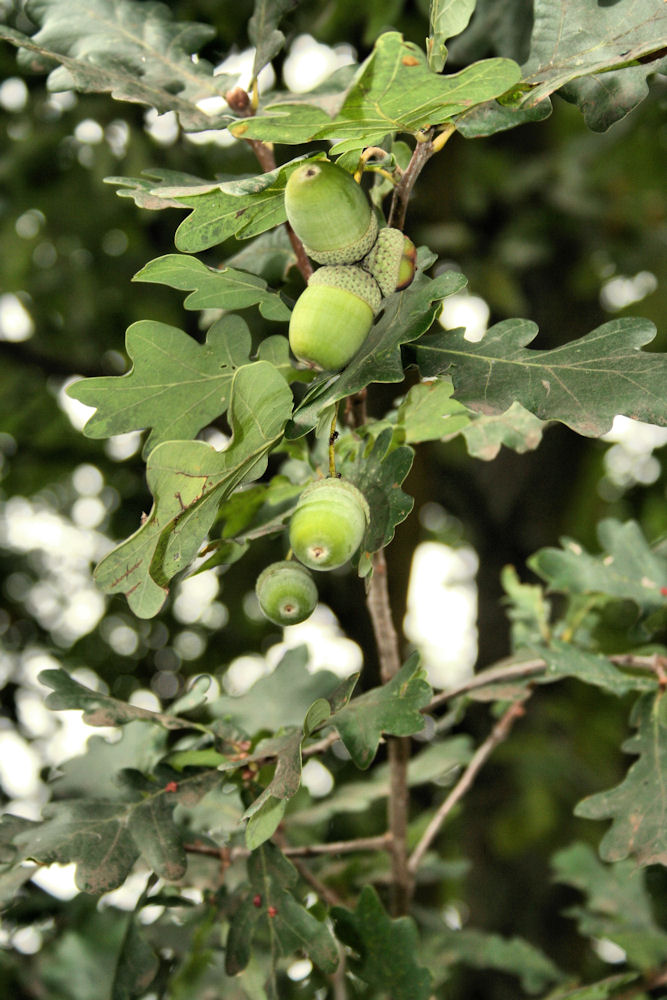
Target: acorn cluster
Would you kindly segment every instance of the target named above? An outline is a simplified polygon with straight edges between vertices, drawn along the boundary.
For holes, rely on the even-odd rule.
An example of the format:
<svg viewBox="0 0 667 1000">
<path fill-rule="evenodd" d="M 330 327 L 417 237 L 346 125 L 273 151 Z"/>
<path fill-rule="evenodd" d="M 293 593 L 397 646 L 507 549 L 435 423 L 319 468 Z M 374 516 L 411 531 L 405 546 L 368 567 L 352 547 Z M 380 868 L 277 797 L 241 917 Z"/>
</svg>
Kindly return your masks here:
<svg viewBox="0 0 667 1000">
<path fill-rule="evenodd" d="M 292 313 L 289 330 L 289 343 L 296 358 L 314 367 L 335 372 L 348 364 L 366 339 L 384 297 L 408 286 L 414 277 L 416 256 L 415 245 L 396 228 L 378 228 L 377 218 L 362 188 L 347 171 L 325 159 L 302 165 L 291 174 L 286 186 L 285 201 L 287 219 L 311 258 L 321 266 L 311 276 Z M 279 625 L 295 624 L 306 620 L 317 605 L 318 593 L 311 571 L 332 570 L 345 564 L 358 550 L 370 519 L 368 503 L 358 488 L 346 480 L 331 478 L 310 483 L 301 493 L 289 525 L 289 542 L 294 558 L 272 563 L 259 575 L 255 589 L 261 610 L 269 620 Z"/>
<path fill-rule="evenodd" d="M 318 598 L 317 588 L 310 570 L 323 571 L 335 569 L 343 565 L 354 555 L 362 541 L 370 516 L 367 501 L 359 489 L 346 480 L 331 478 L 312 482 L 302 491 L 289 524 L 289 541 L 294 558 L 273 563 L 264 569 L 257 579 L 256 593 L 261 610 L 268 619 L 278 625 L 298 624 L 308 618 L 316 606 Z"/>
<path fill-rule="evenodd" d="M 347 365 L 366 339 L 383 298 L 408 286 L 415 275 L 416 247 L 401 231 L 389 227 L 379 229 L 376 216 L 362 188 L 347 171 L 326 159 L 304 164 L 291 174 L 286 185 L 285 206 L 288 220 L 310 257 L 321 266 L 310 277 L 307 287 L 296 302 L 290 321 L 289 340 L 292 351 L 298 359 L 321 369 L 336 371 Z"/>
</svg>

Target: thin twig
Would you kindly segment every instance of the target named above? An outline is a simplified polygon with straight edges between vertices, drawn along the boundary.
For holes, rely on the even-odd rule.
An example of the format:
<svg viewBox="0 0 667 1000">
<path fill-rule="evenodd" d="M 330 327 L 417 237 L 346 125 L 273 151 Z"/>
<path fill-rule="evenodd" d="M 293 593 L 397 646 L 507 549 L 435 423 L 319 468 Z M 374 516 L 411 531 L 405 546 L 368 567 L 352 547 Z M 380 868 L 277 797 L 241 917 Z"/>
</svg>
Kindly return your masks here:
<svg viewBox="0 0 667 1000">
<path fill-rule="evenodd" d="M 437 151 L 430 140 L 417 142 L 413 151 L 411 159 L 399 182 L 394 189 L 388 221 L 388 225 L 402 230 L 404 226 L 409 199 L 416 180 L 427 162 Z"/>
<path fill-rule="evenodd" d="M 434 815 L 408 861 L 408 870 L 412 876 L 416 872 L 423 857 L 449 814 L 471 786 L 480 770 L 495 748 L 506 739 L 514 723 L 525 711 L 523 703 L 513 703 L 506 711 L 483 743 L 479 746 L 459 780 Z"/>
<path fill-rule="evenodd" d="M 330 906 L 336 906 L 343 905 L 343 900 L 335 891 L 331 889 L 315 876 L 306 863 L 300 857 L 293 857 L 292 862 L 297 870 L 304 880 L 313 888 L 320 898 Z"/>
<path fill-rule="evenodd" d="M 643 994 L 653 990 L 660 986 L 667 984 L 667 968 L 663 967 L 661 969 L 648 973 L 642 977 L 640 981 L 634 984 L 621 994 L 618 994 L 616 1000 L 630 1000 L 639 994 Z"/>
<path fill-rule="evenodd" d="M 479 672 L 455 687 L 442 692 L 435 696 L 428 705 L 421 710 L 425 713 L 429 713 L 443 704 L 463 694 L 499 683 L 527 678 L 542 674 L 547 670 L 548 664 L 543 658 L 535 658 L 523 661 L 503 660 L 494 665 Z M 619 654 L 606 657 L 616 666 L 652 672 L 661 680 L 661 672 L 667 668 L 667 658 L 658 655 L 644 656 L 629 654 Z"/>
<path fill-rule="evenodd" d="M 326 843 L 302 845 L 285 845 L 280 848 L 284 855 L 293 858 L 335 854 L 345 854 L 360 851 L 374 851 L 386 849 L 391 839 L 389 834 L 379 835 Z M 213 857 L 228 865 L 237 860 L 249 857 L 251 852 L 248 848 L 240 847 L 214 846 L 196 841 L 184 844 L 185 852 Z"/>
<path fill-rule="evenodd" d="M 392 861 L 392 910 L 395 915 L 401 915 L 407 911 L 410 896 L 411 880 L 407 867 L 407 822 L 409 799 L 407 768 L 410 752 L 410 740 L 404 737 L 387 737 L 388 757 L 390 774 L 388 808 L 388 823 L 391 840 L 390 848 Z M 387 568 L 383 550 L 379 549 L 373 556 L 373 572 L 367 596 L 367 605 L 372 624 L 378 652 L 381 679 L 385 685 L 399 672 L 401 664 L 398 639 L 392 616 L 387 581 Z"/>
</svg>

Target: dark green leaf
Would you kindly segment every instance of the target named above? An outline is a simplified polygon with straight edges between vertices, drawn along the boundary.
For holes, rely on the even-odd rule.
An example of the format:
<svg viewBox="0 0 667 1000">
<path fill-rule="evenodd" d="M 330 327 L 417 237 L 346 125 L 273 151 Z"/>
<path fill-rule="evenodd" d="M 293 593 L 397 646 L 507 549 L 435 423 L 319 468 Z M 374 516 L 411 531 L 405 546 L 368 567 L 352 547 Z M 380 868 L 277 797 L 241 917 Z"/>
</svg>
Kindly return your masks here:
<svg viewBox="0 0 667 1000">
<path fill-rule="evenodd" d="M 200 725 L 167 713 L 156 712 L 133 705 L 102 693 L 93 691 L 74 679 L 63 670 L 54 669 L 42 671 L 37 678 L 44 684 L 54 690 L 45 698 L 45 704 L 54 711 L 78 709 L 83 710 L 83 721 L 92 726 L 119 726 L 138 720 L 152 722 L 169 730 L 206 728 Z"/>
<path fill-rule="evenodd" d="M 637 973 L 628 973 L 608 977 L 595 983 L 576 988 L 557 989 L 542 1000 L 607 1000 L 617 994 L 617 990 L 638 979 Z"/>
<path fill-rule="evenodd" d="M 394 1000 L 430 1000 L 432 979 L 428 970 L 418 964 L 418 935 L 416 926 L 411 918 L 405 916 L 393 921 L 386 913 L 375 890 L 370 886 L 364 886 L 355 910 L 349 910 L 342 907 L 333 907 L 332 913 L 337 937 L 359 956 L 350 960 L 351 969 L 356 975 L 375 990 L 387 991 Z"/>
<path fill-rule="evenodd" d="M 179 329 L 154 321 L 139 321 L 130 326 L 126 335 L 126 350 L 133 362 L 132 371 L 122 376 L 104 376 L 77 381 L 68 388 L 68 396 L 98 408 L 85 426 L 86 436 L 97 438 L 152 427 L 144 448 L 145 456 L 161 442 L 194 438 L 201 429 L 227 410 L 235 371 L 247 363 L 252 340 L 247 325 L 239 316 L 224 316 L 210 327 L 205 344 L 201 345 Z"/>
<path fill-rule="evenodd" d="M 261 278 L 229 267 L 211 268 L 196 258 L 180 254 L 168 254 L 150 262 L 134 276 L 134 280 L 158 283 L 182 290 L 193 290 L 184 301 L 185 308 L 192 310 L 217 309 L 236 310 L 258 305 L 261 314 L 267 319 L 277 321 L 289 321 L 290 310 L 275 292 L 271 292 Z"/>
<path fill-rule="evenodd" d="M 385 429 L 371 445 L 358 448 L 354 462 L 343 462 L 339 468 L 344 476 L 354 482 L 365 496 L 370 508 L 370 521 L 361 544 L 359 563 L 359 574 L 365 576 L 372 570 L 372 554 L 392 540 L 396 526 L 408 516 L 413 506 L 413 500 L 400 487 L 409 473 L 414 456 L 413 448 L 402 446 L 389 450 L 392 439 L 391 429 Z"/>
<path fill-rule="evenodd" d="M 115 99 L 145 104 L 162 112 L 177 111 L 185 128 L 200 129 L 222 124 L 222 118 L 213 119 L 197 106 L 202 99 L 223 96 L 233 81 L 229 76 L 213 76 L 213 67 L 203 59 L 193 60 L 192 55 L 216 34 L 212 26 L 190 22 L 175 22 L 167 5 L 142 3 L 131 0 L 31 0 L 27 7 L 29 15 L 41 28 L 31 37 L 0 27 L 0 36 L 21 47 L 20 61 L 28 68 L 44 69 L 43 57 L 61 64 L 49 74 L 48 85 L 51 91 L 75 89 L 84 92 L 110 92 Z"/>
<path fill-rule="evenodd" d="M 470 420 L 462 429 L 462 434 L 465 440 L 469 454 L 477 458 L 488 461 L 493 460 L 499 453 L 501 446 L 510 448 L 520 454 L 536 449 L 541 443 L 544 423 L 526 409 L 518 402 L 514 402 L 503 414 L 490 414 L 478 413 L 470 414 Z"/>
<path fill-rule="evenodd" d="M 570 643 L 553 639 L 548 646 L 538 648 L 537 653 L 545 659 L 547 666 L 546 673 L 537 679 L 541 682 L 547 682 L 564 677 L 573 677 L 620 697 L 633 690 L 642 691 L 654 689 L 656 684 L 654 679 L 637 674 L 625 674 L 611 663 L 605 656 L 580 649 Z"/>
<path fill-rule="evenodd" d="M 612 125 L 624 117 L 649 94 L 648 78 L 657 73 L 664 73 L 667 69 L 667 60 L 660 58 L 614 71 L 606 72 L 580 78 L 561 88 L 559 94 L 565 99 L 573 102 L 581 109 L 587 126 L 592 130 L 598 132 L 606 131 Z"/>
<path fill-rule="evenodd" d="M 607 938 L 615 943 L 626 952 L 630 964 L 646 971 L 659 967 L 667 958 L 667 933 L 656 925 L 652 912 L 650 898 L 646 889 L 643 873 L 637 871 L 636 863 L 630 860 L 611 865 L 602 865 L 590 846 L 580 843 L 558 852 L 553 859 L 556 880 L 577 888 L 587 897 L 585 906 L 575 906 L 567 911 L 568 915 L 577 919 L 581 933 L 594 939 Z"/>
<path fill-rule="evenodd" d="M 667 372 L 667 357 L 642 351 L 638 348 L 654 339 L 655 327 L 648 319 L 624 318 L 610 321 L 580 339 L 551 350 L 526 350 L 525 345 L 531 342 L 539 330 L 531 321 L 515 319 L 504 321 L 489 329 L 479 343 L 466 342 L 463 330 L 441 331 L 428 335 L 412 349 L 424 377 L 450 373 L 455 387 L 455 398 L 484 413 L 504 413 L 516 400 L 542 420 L 559 420 L 585 436 L 600 436 L 610 429 L 615 415 L 621 413 L 636 419 L 659 424 L 667 424 L 667 394 L 663 391 Z"/>
<path fill-rule="evenodd" d="M 216 717 L 232 723 L 251 735 L 263 730 L 277 731 L 282 727 L 295 726 L 300 727 L 311 705 L 316 699 L 327 695 L 339 682 L 338 676 L 327 670 L 312 672 L 307 669 L 308 651 L 306 645 L 287 650 L 273 672 L 257 680 L 246 694 L 239 696 L 223 696 L 210 703 L 208 708 Z"/>
<path fill-rule="evenodd" d="M 424 718 L 420 711 L 431 700 L 432 691 L 419 664 L 418 653 L 413 653 L 392 680 L 353 699 L 331 717 L 330 721 L 338 730 L 341 738 L 357 767 L 365 770 L 373 760 L 383 733 L 399 736 L 406 736 L 422 730 L 424 726 Z"/>
<path fill-rule="evenodd" d="M 139 909 L 147 902 L 145 892 L 140 899 L 134 911 L 130 914 L 117 962 L 111 990 L 111 1000 L 134 1000 L 144 995 L 154 980 L 159 966 L 159 961 L 153 949 L 146 939 L 137 918 Z"/>
<path fill-rule="evenodd" d="M 633 600 L 645 613 L 664 607 L 665 598 L 661 590 L 667 583 L 667 559 L 652 552 L 638 524 L 632 520 L 623 524 L 613 519 L 605 519 L 598 524 L 598 534 L 603 550 L 600 555 L 589 555 L 577 542 L 567 538 L 561 540 L 562 549 L 548 548 L 540 550 L 527 561 L 530 568 L 546 581 L 552 590 L 578 594 L 597 594 L 623 600 Z"/>
<path fill-rule="evenodd" d="M 534 994 L 563 978 L 562 974 L 550 959 L 541 951 L 523 939 L 515 937 L 510 939 L 476 930 L 465 928 L 455 931 L 446 930 L 440 933 L 438 943 L 438 962 L 448 967 L 458 962 L 477 968 L 498 970 L 518 977 L 525 992 Z"/>
<path fill-rule="evenodd" d="M 564 0 L 536 0 L 529 59 L 523 67 L 524 78 L 533 88 L 527 100 L 530 105 L 536 104 L 546 96 L 574 79 L 629 64 L 663 48 L 667 42 L 667 10 L 664 5 L 653 0 L 617 0 L 611 3 Z"/>
<path fill-rule="evenodd" d="M 298 5 L 299 0 L 255 0 L 254 12 L 248 23 L 248 36 L 256 51 L 253 66 L 252 75 L 254 81 L 264 66 L 268 64 L 281 50 L 284 44 L 285 36 L 277 27 L 283 17 Z"/>
<path fill-rule="evenodd" d="M 550 638 L 550 605 L 545 599 L 543 589 L 540 585 L 521 583 L 514 566 L 505 566 L 501 575 L 501 582 L 507 597 L 503 602 L 507 608 L 507 614 L 512 624 L 512 651 L 546 641 Z"/>
<path fill-rule="evenodd" d="M 639 865 L 661 864 L 667 866 L 667 806 L 665 802 L 664 789 L 667 778 L 667 727 L 661 695 L 644 694 L 634 706 L 631 721 L 638 731 L 623 746 L 624 751 L 639 756 L 621 784 L 610 790 L 592 795 L 577 804 L 574 814 L 589 819 L 612 819 L 612 824 L 600 843 L 600 856 L 607 861 L 618 861 L 632 856 Z"/>
<path fill-rule="evenodd" d="M 244 969 L 250 957 L 250 948 L 247 942 L 255 929 L 261 927 L 268 937 L 272 966 L 276 967 L 279 959 L 298 950 L 304 952 L 325 973 L 333 973 L 338 963 L 338 951 L 328 928 L 304 908 L 295 896 L 298 880 L 296 871 L 290 862 L 272 844 L 264 844 L 252 853 L 248 860 L 248 874 L 250 890 L 232 922 L 231 939 L 227 946 L 226 968 L 229 975 Z M 256 914 L 250 911 L 251 905 Z"/>
</svg>

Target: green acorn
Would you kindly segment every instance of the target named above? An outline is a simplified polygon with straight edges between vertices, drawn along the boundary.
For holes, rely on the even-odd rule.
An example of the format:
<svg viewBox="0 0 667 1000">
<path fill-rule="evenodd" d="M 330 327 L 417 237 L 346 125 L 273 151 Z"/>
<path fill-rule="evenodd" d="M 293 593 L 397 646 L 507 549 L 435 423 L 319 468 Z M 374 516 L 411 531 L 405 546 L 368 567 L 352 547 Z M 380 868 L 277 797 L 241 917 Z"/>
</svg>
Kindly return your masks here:
<svg viewBox="0 0 667 1000">
<path fill-rule="evenodd" d="M 293 561 L 285 560 L 268 565 L 258 577 L 256 584 L 256 595 L 262 611 L 269 620 L 278 625 L 287 625 L 300 623 L 308 618 L 317 604 L 318 598 L 317 588 L 311 575 L 305 567 Z"/>
<path fill-rule="evenodd" d="M 377 221 L 365 193 L 348 172 L 327 160 L 319 160 L 304 165 L 293 172 L 288 179 L 285 191 L 285 207 L 288 221 L 303 244 L 309 256 L 318 263 L 330 265 L 354 263 L 366 255 L 375 242 L 378 230 Z"/>
<path fill-rule="evenodd" d="M 412 241 L 399 230 L 388 227 L 380 230 L 375 244 L 359 264 L 372 274 L 385 297 L 408 286 L 413 281 L 416 265 L 416 249 Z"/>
<path fill-rule="evenodd" d="M 297 300 L 290 319 L 289 340 L 292 351 L 299 360 L 326 370 L 341 370 L 357 352 L 369 333 L 375 314 L 380 307 L 382 298 L 377 282 L 367 271 L 352 265 L 319 267 L 309 279 L 308 286 Z"/>
<path fill-rule="evenodd" d="M 368 503 L 359 489 L 346 480 L 330 478 L 311 483 L 300 496 L 289 526 L 289 541 L 295 557 L 311 569 L 318 570 L 330 570 L 341 566 L 351 558 L 360 546 L 370 518 Z"/>
</svg>

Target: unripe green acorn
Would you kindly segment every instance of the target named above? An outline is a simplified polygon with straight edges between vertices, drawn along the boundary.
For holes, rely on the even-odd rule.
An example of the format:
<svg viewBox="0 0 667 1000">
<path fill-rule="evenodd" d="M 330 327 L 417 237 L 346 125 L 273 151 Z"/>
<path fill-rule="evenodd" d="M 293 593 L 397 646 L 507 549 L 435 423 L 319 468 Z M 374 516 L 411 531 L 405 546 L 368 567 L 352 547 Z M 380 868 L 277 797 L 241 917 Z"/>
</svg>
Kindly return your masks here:
<svg viewBox="0 0 667 1000">
<path fill-rule="evenodd" d="M 269 620 L 278 625 L 288 625 L 300 623 L 309 617 L 317 604 L 318 598 L 317 588 L 311 575 L 305 567 L 293 561 L 285 560 L 268 565 L 260 574 L 256 582 L 256 595 L 262 611 Z"/>
<path fill-rule="evenodd" d="M 298 359 L 326 370 L 338 370 L 344 367 L 358 351 L 370 330 L 375 312 L 380 308 L 381 294 L 377 283 L 367 271 L 352 265 L 321 267 L 313 273 L 306 288 L 297 301 L 292 312 L 289 329 L 289 340 L 292 351 Z"/>
<path fill-rule="evenodd" d="M 331 478 L 314 482 L 302 492 L 289 525 L 289 541 L 295 557 L 311 569 L 320 570 L 330 570 L 343 565 L 352 557 L 361 544 L 370 516 L 368 505 L 362 493 L 351 483 L 341 479 Z"/>
<path fill-rule="evenodd" d="M 288 220 L 311 258 L 321 264 L 349 264 L 360 260 L 373 247 L 378 231 L 377 221 L 365 193 L 348 172 L 327 160 L 318 160 L 304 165 L 293 172 L 288 179 L 285 191 L 285 207 Z"/>
<path fill-rule="evenodd" d="M 372 274 L 380 288 L 383 296 L 387 296 L 408 286 L 414 278 L 416 263 L 416 249 L 412 241 L 399 230 L 389 227 L 381 229 L 373 247 L 359 264 Z"/>
</svg>

